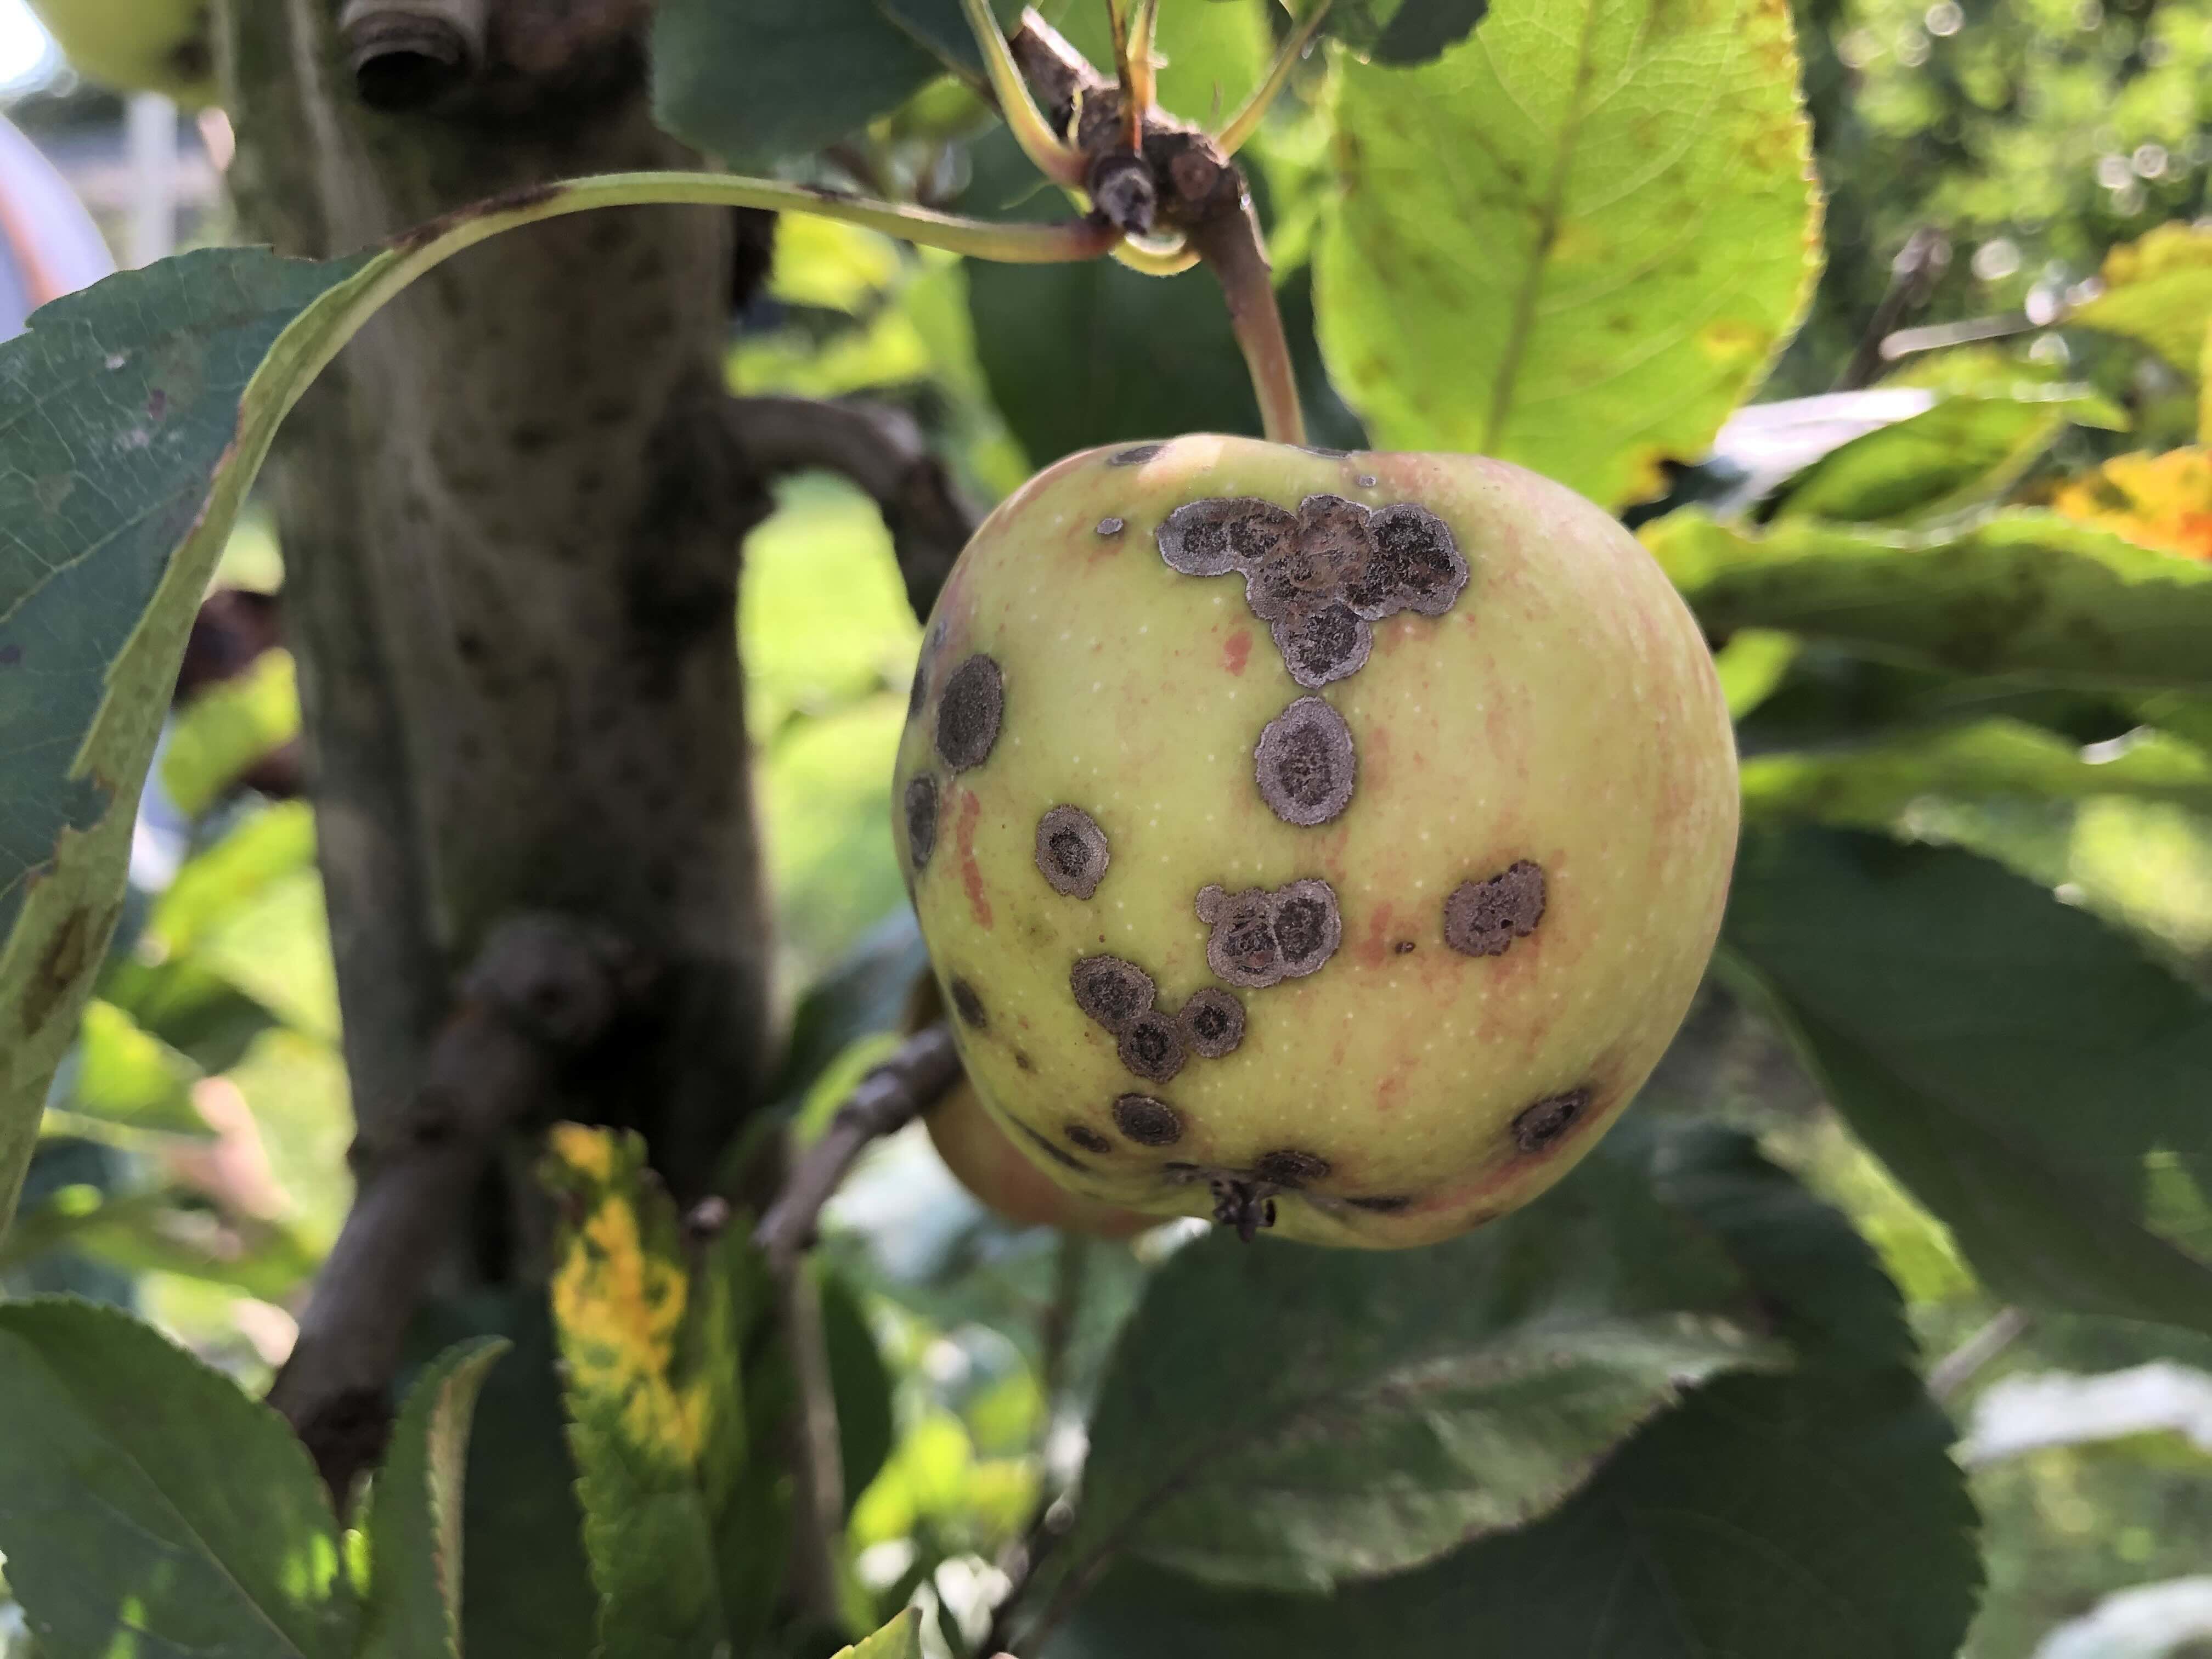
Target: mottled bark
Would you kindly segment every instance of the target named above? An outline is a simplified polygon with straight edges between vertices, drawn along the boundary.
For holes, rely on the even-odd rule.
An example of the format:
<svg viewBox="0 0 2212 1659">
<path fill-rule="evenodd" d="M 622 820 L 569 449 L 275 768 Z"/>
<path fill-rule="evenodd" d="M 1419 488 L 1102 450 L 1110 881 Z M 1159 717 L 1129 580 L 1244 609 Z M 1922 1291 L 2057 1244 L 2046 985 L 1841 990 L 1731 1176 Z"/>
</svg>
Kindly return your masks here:
<svg viewBox="0 0 2212 1659">
<path fill-rule="evenodd" d="M 720 368 L 736 269 L 759 276 L 767 222 L 698 209 L 659 208 L 579 215 L 500 237 L 441 266 L 370 324 L 305 399 L 282 435 L 273 474 L 287 571 L 287 634 L 301 663 L 311 769 L 365 1177 L 410 1137 L 425 1057 L 460 972 L 501 918 L 526 910 L 589 918 L 647 954 L 664 975 L 653 1018 L 620 1065 L 566 1079 L 547 1111 L 641 1127 L 679 1195 L 700 1191 L 726 1133 L 751 1102 L 767 1063 L 767 924 L 750 793 L 734 613 L 741 538 L 769 503 L 732 424 Z M 362 103 L 338 43 L 331 0 L 232 0 L 223 32 L 239 147 L 230 180 L 248 234 L 290 253 L 325 258 L 363 247 L 465 203 L 547 179 L 697 163 L 649 121 L 635 7 L 501 0 L 481 85 L 427 112 L 380 113 Z"/>
</svg>

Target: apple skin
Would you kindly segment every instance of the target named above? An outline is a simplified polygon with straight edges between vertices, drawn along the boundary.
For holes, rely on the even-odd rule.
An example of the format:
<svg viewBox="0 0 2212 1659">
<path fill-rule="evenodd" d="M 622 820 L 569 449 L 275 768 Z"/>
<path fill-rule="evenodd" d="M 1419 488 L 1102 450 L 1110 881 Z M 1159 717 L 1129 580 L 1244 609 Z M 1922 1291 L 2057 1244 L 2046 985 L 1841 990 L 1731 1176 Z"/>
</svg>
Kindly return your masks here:
<svg viewBox="0 0 2212 1659">
<path fill-rule="evenodd" d="M 894 781 L 897 850 L 976 1097 L 1039 1170 L 1149 1215 L 1204 1214 L 1319 1243 L 1393 1249 L 1446 1239 L 1521 1206 L 1558 1181 L 1620 1114 L 1657 1062 L 1687 1009 L 1717 936 L 1736 840 L 1738 793 L 1733 732 L 1701 630 L 1656 563 L 1614 520 L 1573 493 L 1510 464 L 1463 455 L 1313 451 L 1201 434 L 1075 454 L 1040 473 L 996 509 L 961 556 L 931 617 Z M 1426 541 L 1427 584 L 1398 608 L 1315 567 L 1346 519 Z M 1300 658 L 1300 621 L 1264 594 L 1328 580 L 1376 615 L 1364 660 L 1341 638 Z M 1310 811 L 1262 792 L 1263 737 L 1300 699 L 1318 699 L 1304 773 Z M 1214 1059 L 1160 1030 L 1205 989 L 1242 1006 L 1242 1042 Z M 1102 957 L 1141 969 L 1159 1018 L 1136 1026 L 1131 1001 L 1078 963 Z M 1224 543 L 1194 507 L 1168 527 L 1181 569 L 1163 551 L 1162 525 L 1190 503 L 1256 501 Z M 1340 723 L 1355 759 L 1346 781 L 1327 729 Z M 1223 546 L 1274 550 L 1229 569 Z M 1437 572 L 1439 544 L 1466 572 Z"/>
<path fill-rule="evenodd" d="M 1158 1218 L 1089 1197 L 1048 1176 L 1012 1141 L 982 1105 L 971 1083 L 964 1076 L 931 1109 L 925 1120 L 931 1140 L 948 1169 L 978 1201 L 1003 1218 L 1024 1226 L 1049 1226 L 1103 1238 L 1121 1240 L 1158 1224 Z"/>
<path fill-rule="evenodd" d="M 204 0 L 30 0 L 30 5 L 74 68 L 95 83 L 120 92 L 162 92 L 189 110 L 214 103 L 219 96 L 214 74 L 214 50 Z"/>
</svg>

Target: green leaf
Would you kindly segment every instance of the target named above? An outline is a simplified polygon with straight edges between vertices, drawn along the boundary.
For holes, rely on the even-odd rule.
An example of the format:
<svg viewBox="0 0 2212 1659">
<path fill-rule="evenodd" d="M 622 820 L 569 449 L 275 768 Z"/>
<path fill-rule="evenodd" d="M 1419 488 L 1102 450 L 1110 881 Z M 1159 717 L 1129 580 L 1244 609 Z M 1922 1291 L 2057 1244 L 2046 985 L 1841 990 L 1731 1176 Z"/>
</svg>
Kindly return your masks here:
<svg viewBox="0 0 2212 1659">
<path fill-rule="evenodd" d="M 1382 64 L 1408 66 L 1430 61 L 1466 39 L 1489 11 L 1488 0 L 1338 0 L 1323 27 L 1323 32 L 1341 40 L 1364 57 Z"/>
<path fill-rule="evenodd" d="M 750 1647 L 746 1638 L 766 1624 L 782 1540 L 763 1524 L 778 1510 L 768 1494 L 779 1472 L 754 1454 L 743 1363 L 768 1308 L 765 1273 L 743 1226 L 730 1226 L 702 1253 L 695 1278 L 672 1202 L 647 1170 L 641 1139 L 565 1124 L 554 1130 L 544 1173 L 563 1216 L 551 1294 L 561 1347 L 586 1553 L 600 1598 L 599 1638 L 604 1658 L 696 1655 L 705 1659 Z"/>
<path fill-rule="evenodd" d="M 840 1650 L 835 1659 L 921 1659 L 925 1650 L 921 1641 L 921 1615 L 920 1609 L 909 1607 L 878 1631 L 859 1643 Z"/>
<path fill-rule="evenodd" d="M 174 684 L 190 623 L 279 421 L 316 373 L 384 302 L 448 256 L 503 230 L 593 207 L 658 204 L 807 210 L 893 231 L 912 228 L 913 215 L 760 180 L 677 172 L 612 175 L 535 188 L 449 215 L 379 252 L 316 264 L 248 248 L 205 249 L 110 278 L 41 309 L 26 333 L 0 344 L 0 432 L 9 435 L 9 462 L 0 477 L 0 1225 L 12 1212 L 44 1096 L 120 911 L 136 802 Z M 975 251 L 976 237 L 939 219 L 923 234 L 957 251 Z"/>
<path fill-rule="evenodd" d="M 734 165 L 764 167 L 820 150 L 891 111 L 952 66 L 981 82 L 982 66 L 957 0 L 763 0 L 739 8 L 713 0 L 667 0 L 657 8 L 651 39 L 655 119 L 674 135 Z M 994 9 L 1008 17 L 1017 9 L 1000 2 Z"/>
<path fill-rule="evenodd" d="M 1336 382 L 1382 446 L 1492 454 L 1547 473 L 1609 507 L 1655 494 L 1660 459 L 1696 459 L 1796 323 L 1817 266 L 1818 222 L 1788 9 L 1765 0 L 1499 0 L 1473 39 L 1414 71 L 1345 63 L 1334 109 L 1340 184 L 1325 226 L 1316 270 L 1322 342 Z"/>
<path fill-rule="evenodd" d="M 2212 688 L 2212 563 L 2173 557 L 2044 512 L 2011 509 L 1954 531 L 1923 535 L 1800 520 L 1776 524 L 1764 535 L 1686 509 L 1647 526 L 1643 538 L 1711 633 L 1746 627 L 1779 629 L 1880 659 L 1972 674 L 2009 674 L 2063 684 L 2154 690 Z"/>
<path fill-rule="evenodd" d="M 1749 628 L 1737 631 L 1714 654 L 1714 663 L 1730 716 L 1739 720 L 1762 704 L 1782 684 L 1800 653 L 1800 643 L 1788 634 Z"/>
<path fill-rule="evenodd" d="M 499 1339 L 482 1339 L 453 1349 L 417 1376 L 397 1420 L 382 1467 L 375 1478 L 366 1521 L 371 1556 L 360 1659 L 461 1659 L 463 1484 L 471 1418 L 484 1376 L 509 1346 Z"/>
<path fill-rule="evenodd" d="M 1741 770 L 1746 818 L 1751 820 L 1806 819 L 1874 829 L 1893 826 L 1915 801 L 1934 797 L 1954 799 L 2078 799 L 2112 794 L 2165 801 L 2212 813 L 2212 756 L 2188 743 L 2148 731 L 2087 751 L 2043 728 L 2009 719 L 1990 719 L 1937 730 L 1878 735 L 1863 744 L 1840 749 L 1760 755 L 1745 759 Z"/>
<path fill-rule="evenodd" d="M 1895 523 L 1942 516 L 1990 500 L 2015 482 L 2069 422 L 2118 430 L 2126 428 L 2126 416 L 2101 396 L 2076 386 L 2024 387 L 2008 395 L 1948 397 L 1920 414 L 1869 432 L 1831 451 L 1781 488 L 1776 519 L 1818 518 L 1851 523 Z"/>
<path fill-rule="evenodd" d="M 1743 842 L 1723 932 L 1724 967 L 1769 1003 L 1857 1134 L 1952 1233 L 1982 1278 L 2001 1296 L 2035 1304 L 2212 1329 L 2212 1223 L 2203 1194 L 2212 1188 L 2212 1116 L 2203 1110 L 2204 1079 L 2212 1074 L 2212 1006 L 2098 921 L 1974 854 L 1837 830 L 1754 830 Z"/>
<path fill-rule="evenodd" d="M 289 653 L 273 650 L 263 653 L 245 673 L 204 690 L 179 713 L 162 748 L 161 781 L 178 810 L 189 817 L 207 811 L 251 767 L 299 733 L 301 715 L 295 667 Z"/>
<path fill-rule="evenodd" d="M 343 1573 L 339 1531 L 312 1461 L 283 1419 L 150 1328 L 112 1310 L 68 1300 L 41 1299 L 0 1306 L 0 1554 L 5 1553 L 9 1582 L 48 1659 L 100 1659 L 125 1652 L 221 1653 L 239 1659 L 335 1659 L 350 1654 L 358 1612 Z"/>
<path fill-rule="evenodd" d="M 1699 1379 L 1768 1359 L 1744 1285 L 1722 1252 L 1650 1195 L 1642 1167 L 1604 1147 L 1547 1200 L 1458 1241 L 1414 1253 L 1336 1251 L 1286 1244 L 1253 1249 L 1220 1231 L 1183 1249 L 1158 1273 L 1113 1357 L 1094 1419 L 1079 1520 L 1054 1559 L 1075 1577 L 1123 1551 L 1220 1584 L 1312 1589 L 1419 1565 L 1480 1534 L 1522 1525 L 1556 1506 L 1628 1435 Z"/>
<path fill-rule="evenodd" d="M 126 1012 L 96 998 L 85 1005 L 77 1050 L 58 1079 L 56 1104 L 73 1113 L 130 1129 L 206 1139 L 213 1132 L 191 1103 L 191 1087 L 205 1074 L 191 1060 L 141 1028 Z"/>
<path fill-rule="evenodd" d="M 844 1274 L 823 1266 L 817 1271 L 825 1352 L 837 1419 L 845 1508 L 848 1513 L 889 1457 L 894 1437 L 892 1380 L 871 1328 L 860 1294 Z"/>
<path fill-rule="evenodd" d="M 1738 1261 L 1802 1357 L 1790 1375 L 1723 1376 L 1644 1428 L 1548 1518 L 1477 1542 L 1417 1571 L 1342 1589 L 1328 1599 L 1222 1591 L 1146 1565 L 1124 1562 L 1081 1601 L 1052 1640 L 1016 1642 L 1025 1659 L 1197 1659 L 1264 1652 L 1273 1659 L 1339 1659 L 1345 1654 L 1388 1654 L 1394 1659 L 1518 1659 L 1559 1653 L 1602 1659 L 1951 1659 L 1966 1630 L 1979 1577 L 1963 1479 L 1946 1451 L 1952 1431 L 1911 1371 L 1912 1344 L 1896 1293 L 1850 1227 L 1729 1132 L 1705 1129 L 1652 1138 L 1659 1194 L 1687 1209 Z"/>
<path fill-rule="evenodd" d="M 854 1042 L 899 1028 L 908 1002 L 927 969 L 928 958 L 911 909 L 904 907 L 881 923 L 800 998 L 772 1097 L 782 1102 L 796 1103 Z"/>
<path fill-rule="evenodd" d="M 2103 293 L 2072 308 L 2066 319 L 2068 323 L 2121 335 L 2148 347 L 2187 376 L 2197 377 L 2212 313 L 2212 234 L 2188 222 L 2178 222 L 2157 227 L 2136 241 L 2112 249 L 2102 270 Z"/>
</svg>

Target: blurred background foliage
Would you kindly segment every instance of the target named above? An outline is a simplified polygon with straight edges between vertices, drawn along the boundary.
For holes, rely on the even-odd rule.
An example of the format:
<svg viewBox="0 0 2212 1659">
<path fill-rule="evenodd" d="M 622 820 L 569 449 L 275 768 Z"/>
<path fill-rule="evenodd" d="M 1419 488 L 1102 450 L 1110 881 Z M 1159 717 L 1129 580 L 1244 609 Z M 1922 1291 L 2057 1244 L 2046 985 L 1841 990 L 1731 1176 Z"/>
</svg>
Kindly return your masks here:
<svg viewBox="0 0 2212 1659">
<path fill-rule="evenodd" d="M 2001 437 L 1981 472 L 2031 501 L 2118 453 L 2191 444 L 2200 430 L 2196 371 L 2119 334 L 2045 327 L 2090 300 L 2109 251 L 2166 222 L 2198 220 L 2212 172 L 2212 0 L 1796 0 L 1827 216 L 1827 264 L 1808 323 L 1771 374 L 1769 400 L 1870 384 L 1954 391 L 2063 380 L 2075 399 Z M 309 816 L 282 758 L 298 735 L 297 692 L 282 647 L 256 633 L 250 596 L 202 625 L 238 662 L 180 696 L 137 839 L 129 910 L 75 1054 L 57 1083 L 21 1223 L 0 1248 L 0 1289 L 66 1289 L 136 1308 L 255 1386 L 287 1350 L 290 1306 L 344 1213 L 345 1078 Z M 2212 1653 L 2212 1615 L 2194 1645 L 2099 1645 L 2098 1607 L 2129 1588 L 2201 1576 L 2212 1562 L 2212 1430 L 2190 1411 L 2212 1367 L 2212 1340 L 2115 1321 L 2018 1314 L 1978 1282 L 1947 1235 L 1848 1134 L 1759 1016 L 1712 986 L 1643 1108 L 1734 1120 L 1855 1220 L 1905 1292 L 1933 1386 L 1961 1420 L 1990 1579 L 1967 1655 Z M 1014 1553 L 1049 1534 L 1054 1494 L 1081 1463 L 1084 1414 L 1112 1339 L 1150 1271 L 1194 1230 L 1179 1224 L 1121 1245 L 1012 1228 L 978 1207 L 946 1173 L 918 1127 L 878 1148 L 835 1204 L 821 1268 L 841 1406 L 858 1593 L 885 1613 L 916 1594 L 969 1644 L 981 1639 Z M 889 399 L 918 416 L 979 499 L 994 499 L 1065 447 L 1200 424 L 1206 387 L 1243 394 L 1213 295 L 1100 265 L 1046 274 L 982 271 L 842 225 L 786 221 L 771 287 L 734 327 L 727 365 L 735 389 Z M 796 481 L 749 547 L 741 621 L 787 1005 L 858 947 L 909 951 L 884 789 L 919 635 L 874 507 L 839 483 Z M 2212 990 L 2212 812 L 2167 799 L 1952 799 L 1929 791 L 1903 805 L 1911 833 L 1979 848 L 2132 933 Z M 971 211 L 1040 211 L 949 82 L 878 127 L 840 166 Z M 1923 683 L 1741 635 L 1723 658 L 1751 755 L 1790 746 L 1854 711 L 1910 704 Z M 1269 47 L 1264 13 L 1228 3 L 1166 7 L 1167 101 L 1202 116 L 1218 86 L 1249 84 Z M 1267 127 L 1254 151 L 1293 323 L 1309 288 L 1316 130 L 1292 105 Z M 2135 1417 L 2064 1411 L 2042 1437 L 2018 1433 L 2020 1378 L 2128 1373 L 2163 1361 Z M 95 155 L 117 106 L 51 66 L 9 106 L 32 133 Z M 1166 374 L 1105 379 L 1091 331 L 1169 340 L 1198 393 Z M 281 592 L 282 555 L 263 520 L 240 531 L 217 585 L 244 596 Z M 1310 352 L 1308 394 L 1328 442 L 1358 439 Z M 872 1052 L 823 1072 L 810 1097 L 817 1121 Z M 1935 489 L 1863 518 L 1937 511 Z M 1832 468 L 1793 487 L 1848 493 Z"/>
</svg>

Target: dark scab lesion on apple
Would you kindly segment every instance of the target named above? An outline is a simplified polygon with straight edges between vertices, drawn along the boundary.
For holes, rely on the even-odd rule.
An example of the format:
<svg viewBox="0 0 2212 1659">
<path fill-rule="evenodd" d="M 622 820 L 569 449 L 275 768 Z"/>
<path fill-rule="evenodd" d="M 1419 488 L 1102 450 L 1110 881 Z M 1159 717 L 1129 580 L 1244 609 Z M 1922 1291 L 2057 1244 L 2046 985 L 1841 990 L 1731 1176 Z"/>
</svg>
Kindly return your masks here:
<svg viewBox="0 0 2212 1659">
<path fill-rule="evenodd" d="M 1188 998 L 1176 1017 L 1178 1028 L 1187 1046 L 1202 1059 L 1219 1059 L 1236 1050 L 1243 1042 L 1247 1021 L 1243 1004 L 1231 994 L 1216 988 L 1205 988 Z"/>
<path fill-rule="evenodd" d="M 1296 826 L 1314 827 L 1334 820 L 1350 805 L 1356 781 L 1358 757 L 1350 729 L 1341 714 L 1321 697 L 1310 696 L 1297 699 L 1263 728 L 1255 751 L 1255 776 L 1261 798 L 1280 820 Z"/>
<path fill-rule="evenodd" d="M 934 778 L 924 772 L 909 780 L 904 793 L 903 805 L 910 860 L 917 873 L 927 864 L 937 838 L 939 814 L 939 790 Z"/>
<path fill-rule="evenodd" d="M 1217 884 L 1201 889 L 1195 900 L 1196 915 L 1211 928 L 1206 947 L 1208 968 L 1224 982 L 1245 988 L 1263 988 L 1317 971 L 1334 954 L 1342 939 L 1341 915 L 1334 890 L 1325 880 L 1309 877 L 1273 891 L 1255 887 L 1231 896 Z"/>
<path fill-rule="evenodd" d="M 1119 1036 L 1131 1023 L 1153 1008 L 1158 989 L 1152 977 L 1135 964 L 1111 955 L 1099 954 L 1079 958 L 1069 970 L 1070 992 L 1079 1011 L 1110 1033 Z"/>
<path fill-rule="evenodd" d="M 1547 904 L 1547 882 L 1542 867 L 1533 860 L 1519 860 L 1498 874 L 1483 880 L 1462 882 L 1445 899 L 1442 915 L 1444 942 L 1455 951 L 1472 957 L 1502 956 L 1516 939 L 1532 936 L 1544 918 Z"/>
<path fill-rule="evenodd" d="M 1120 536 L 1127 527 L 1125 520 L 1118 516 L 1109 516 L 1101 519 L 1094 527 L 1094 533 L 1101 538 L 1109 538 Z"/>
<path fill-rule="evenodd" d="M 1307 1150 L 1284 1148 L 1265 1152 L 1254 1161 L 1250 1173 L 1255 1179 L 1278 1188 L 1295 1190 L 1327 1177 L 1334 1168 L 1328 1160 Z"/>
<path fill-rule="evenodd" d="M 1048 884 L 1062 895 L 1086 901 L 1094 895 L 1110 863 L 1110 848 L 1103 830 L 1090 815 L 1076 806 L 1063 804 L 1048 809 L 1040 818 L 1036 836 L 1035 861 Z"/>
<path fill-rule="evenodd" d="M 956 773 L 979 766 L 989 757 L 1000 733 L 1005 703 L 1003 675 L 996 660 L 980 652 L 965 659 L 946 678 L 939 708 L 934 744 L 939 756 Z"/>
<path fill-rule="evenodd" d="M 1165 452 L 1169 446 L 1165 443 L 1153 443 L 1136 446 L 1119 451 L 1107 457 L 1104 465 L 1110 468 L 1121 468 L 1143 465 Z"/>
<path fill-rule="evenodd" d="M 1073 1121 L 1065 1127 L 1064 1133 L 1067 1139 L 1080 1149 L 1096 1154 L 1105 1154 L 1113 1151 L 1112 1144 L 1107 1137 L 1085 1124 Z"/>
<path fill-rule="evenodd" d="M 1116 1053 L 1125 1068 L 1138 1077 L 1156 1084 L 1166 1084 L 1182 1071 L 1184 1062 L 1182 1042 L 1175 1022 L 1154 1009 L 1136 1015 L 1118 1033 Z"/>
<path fill-rule="evenodd" d="M 1408 1209 L 1413 1201 L 1410 1195 L 1391 1194 L 1376 1196 L 1350 1197 L 1342 1200 L 1349 1206 L 1376 1214 L 1395 1214 Z"/>
<path fill-rule="evenodd" d="M 1092 1167 L 1067 1152 L 1051 1139 L 1028 1124 L 1017 1120 L 1016 1126 L 1019 1132 L 1049 1158 L 1064 1168 L 1088 1175 L 1093 1173 Z"/>
<path fill-rule="evenodd" d="M 949 987 L 950 1000 L 956 1012 L 963 1024 L 980 1033 L 988 1031 L 990 1024 L 987 1009 L 972 983 L 964 977 L 956 974 L 951 977 Z"/>
<path fill-rule="evenodd" d="M 1153 1097 L 1131 1092 L 1117 1097 L 1110 1109 L 1117 1129 L 1133 1144 L 1151 1147 L 1167 1146 L 1179 1142 L 1185 1130 L 1181 1115 L 1170 1104 Z"/>
<path fill-rule="evenodd" d="M 1516 1148 L 1523 1154 L 1542 1153 L 1559 1143 L 1586 1114 L 1592 1098 L 1592 1091 L 1583 1086 L 1541 1098 L 1518 1114 L 1513 1120 L 1510 1129 Z"/>
</svg>

